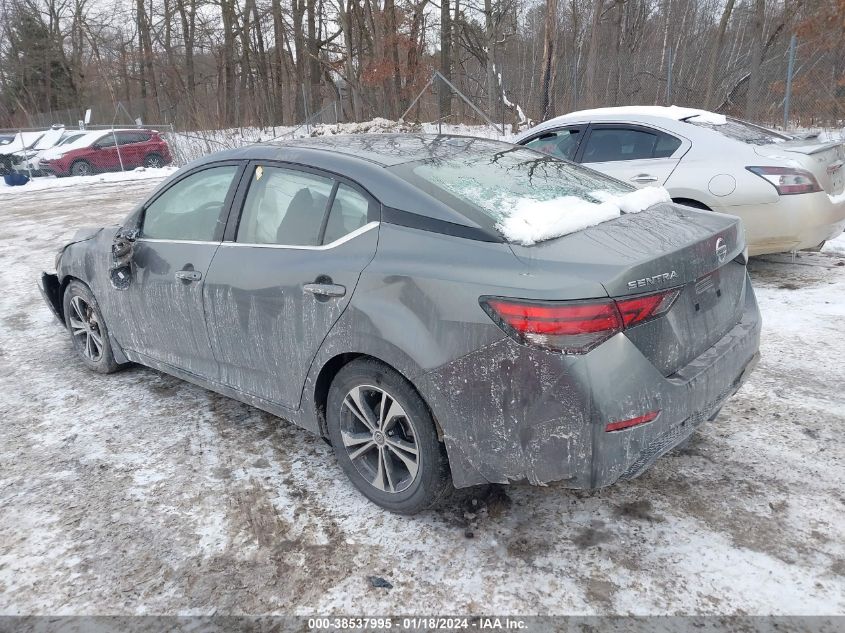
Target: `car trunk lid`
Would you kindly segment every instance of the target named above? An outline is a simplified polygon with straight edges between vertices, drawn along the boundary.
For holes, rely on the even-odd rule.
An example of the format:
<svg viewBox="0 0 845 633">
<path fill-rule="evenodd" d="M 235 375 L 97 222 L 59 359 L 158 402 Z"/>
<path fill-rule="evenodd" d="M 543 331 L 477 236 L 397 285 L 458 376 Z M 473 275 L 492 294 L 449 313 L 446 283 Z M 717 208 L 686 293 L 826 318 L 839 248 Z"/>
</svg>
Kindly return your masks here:
<svg viewBox="0 0 845 633">
<path fill-rule="evenodd" d="M 830 195 L 838 195 L 845 191 L 845 145 L 841 142 L 818 142 L 804 139 L 759 146 L 755 147 L 755 151 L 761 156 L 768 158 L 784 158 L 795 161 L 814 175 L 824 191 Z"/>
<path fill-rule="evenodd" d="M 722 338 L 741 318 L 745 289 L 745 242 L 739 218 L 716 213 L 696 211 L 671 204 L 659 204 L 639 214 L 629 214 L 565 236 L 529 247 L 512 245 L 513 252 L 526 263 L 553 274 L 558 267 L 561 273 L 579 264 L 585 281 L 595 281 L 601 284 L 609 296 L 617 299 L 677 288 L 681 292 L 671 309 L 664 316 L 628 329 L 625 334 L 666 377 L 678 370 Z"/>
</svg>

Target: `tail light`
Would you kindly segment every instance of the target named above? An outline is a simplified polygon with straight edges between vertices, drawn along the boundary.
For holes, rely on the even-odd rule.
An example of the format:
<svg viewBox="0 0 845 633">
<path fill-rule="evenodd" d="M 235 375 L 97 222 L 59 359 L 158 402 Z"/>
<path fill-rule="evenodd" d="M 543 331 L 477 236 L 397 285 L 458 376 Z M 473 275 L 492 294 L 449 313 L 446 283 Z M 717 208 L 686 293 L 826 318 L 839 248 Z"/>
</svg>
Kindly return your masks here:
<svg viewBox="0 0 845 633">
<path fill-rule="evenodd" d="M 619 332 L 663 315 L 669 310 L 679 294 L 679 289 L 615 300 L 605 299 L 590 301 L 539 301 L 492 297 L 481 297 L 480 305 L 496 324 L 512 337 L 523 343 L 572 354 L 586 353 Z"/>
<path fill-rule="evenodd" d="M 819 192 L 823 190 L 811 172 L 802 169 L 781 167 L 745 167 L 751 172 L 766 180 L 773 185 L 780 195 L 789 195 Z"/>
</svg>

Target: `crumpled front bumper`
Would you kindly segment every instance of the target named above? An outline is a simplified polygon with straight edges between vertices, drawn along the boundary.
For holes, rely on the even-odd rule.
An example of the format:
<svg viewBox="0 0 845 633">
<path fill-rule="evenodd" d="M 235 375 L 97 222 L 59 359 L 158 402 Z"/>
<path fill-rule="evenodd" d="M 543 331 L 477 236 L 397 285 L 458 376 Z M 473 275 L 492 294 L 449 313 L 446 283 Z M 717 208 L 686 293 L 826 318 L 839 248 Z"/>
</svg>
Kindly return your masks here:
<svg viewBox="0 0 845 633">
<path fill-rule="evenodd" d="M 63 305 L 61 291 L 61 285 L 56 274 L 51 274 L 43 271 L 38 280 L 38 287 L 43 299 L 59 322 L 64 326 L 65 324 L 63 313 Z"/>
<path fill-rule="evenodd" d="M 622 332 L 584 356 L 567 356 L 523 346 L 508 338 L 415 379 L 415 384 L 425 398 L 443 432 L 456 487 L 526 480 L 534 485 L 558 481 L 571 488 L 593 489 L 638 476 L 718 411 L 724 402 L 742 385 L 759 358 L 760 317 L 753 291 L 749 285 L 740 322 L 715 344 L 671 376 L 663 376 Z M 651 411 L 661 411 L 657 419 L 625 430 L 607 432 L 608 422 L 630 419 Z"/>
</svg>

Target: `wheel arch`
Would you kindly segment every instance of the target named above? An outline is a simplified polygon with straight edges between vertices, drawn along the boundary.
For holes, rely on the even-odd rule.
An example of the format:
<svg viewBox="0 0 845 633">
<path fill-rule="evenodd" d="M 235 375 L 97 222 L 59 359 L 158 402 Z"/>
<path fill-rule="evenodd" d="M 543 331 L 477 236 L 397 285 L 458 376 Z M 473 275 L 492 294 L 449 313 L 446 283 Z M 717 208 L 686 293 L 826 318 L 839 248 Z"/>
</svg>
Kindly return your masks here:
<svg viewBox="0 0 845 633">
<path fill-rule="evenodd" d="M 64 305 L 64 297 L 68 287 L 71 283 L 75 281 L 85 286 L 92 295 L 98 306 L 101 305 L 92 284 L 81 277 L 72 273 L 68 273 L 59 278 L 58 287 L 59 308 L 62 321 L 65 322 Z M 111 328 L 108 328 L 108 334 L 114 357 L 118 364 L 124 364 L 129 362 L 123 348 L 119 343 L 112 332 Z M 108 327 L 108 321 L 105 325 Z M 106 315 L 103 315 L 104 320 Z"/>
<path fill-rule="evenodd" d="M 325 438 L 329 437 L 326 422 L 326 407 L 330 388 L 334 379 L 343 367 L 356 360 L 374 360 L 386 366 L 404 378 L 420 398 L 424 404 L 434 422 L 438 439 L 442 442 L 444 435 L 442 427 L 428 402 L 412 380 L 398 368 L 383 359 L 368 353 L 358 352 L 344 352 L 329 358 L 322 366 L 314 382 L 314 387 L 312 391 L 312 403 L 319 426 L 320 435 Z"/>
<path fill-rule="evenodd" d="M 712 211 L 712 207 L 711 207 L 704 203 L 692 198 L 681 196 L 673 196 L 672 199 L 674 203 L 692 207 L 698 209 Z"/>
</svg>

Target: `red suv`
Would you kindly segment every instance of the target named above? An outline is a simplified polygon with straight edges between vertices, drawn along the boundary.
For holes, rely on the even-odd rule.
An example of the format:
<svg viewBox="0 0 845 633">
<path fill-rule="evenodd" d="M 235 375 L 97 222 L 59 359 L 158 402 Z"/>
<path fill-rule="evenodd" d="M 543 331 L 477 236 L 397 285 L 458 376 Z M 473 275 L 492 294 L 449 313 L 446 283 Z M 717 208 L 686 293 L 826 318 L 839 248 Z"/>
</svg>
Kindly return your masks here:
<svg viewBox="0 0 845 633">
<path fill-rule="evenodd" d="M 167 144 L 158 131 L 141 129 L 105 131 L 100 136 L 92 135 L 90 143 L 82 147 L 75 143 L 71 144 L 71 149 L 57 157 L 41 163 L 46 173 L 53 173 L 57 176 L 82 176 L 102 172 L 127 170 L 142 166 L 153 168 L 161 167 L 171 162 L 172 158 Z"/>
</svg>

